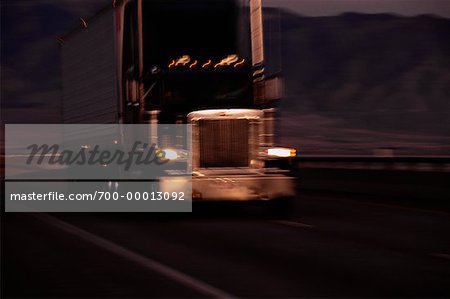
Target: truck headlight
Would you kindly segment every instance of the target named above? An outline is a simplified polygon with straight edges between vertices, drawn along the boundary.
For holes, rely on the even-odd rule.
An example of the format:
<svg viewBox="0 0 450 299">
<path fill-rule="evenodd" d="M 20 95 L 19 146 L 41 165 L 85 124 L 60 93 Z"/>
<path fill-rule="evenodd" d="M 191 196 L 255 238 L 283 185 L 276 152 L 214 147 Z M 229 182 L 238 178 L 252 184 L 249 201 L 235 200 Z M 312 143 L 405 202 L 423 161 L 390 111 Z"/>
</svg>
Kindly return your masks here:
<svg viewBox="0 0 450 299">
<path fill-rule="evenodd" d="M 164 158 L 169 160 L 176 161 L 174 160 L 180 161 L 184 161 L 190 157 L 190 152 L 184 149 L 164 149 L 160 151 L 163 153 L 164 153 Z"/>
<path fill-rule="evenodd" d="M 178 158 L 178 154 L 176 150 L 170 149 L 167 149 L 163 150 L 163 151 L 165 155 L 165 159 L 174 160 L 176 160 Z"/>
<path fill-rule="evenodd" d="M 295 157 L 296 155 L 296 149 L 292 148 L 277 147 L 275 148 L 269 148 L 267 151 L 268 156 L 277 157 Z"/>
</svg>

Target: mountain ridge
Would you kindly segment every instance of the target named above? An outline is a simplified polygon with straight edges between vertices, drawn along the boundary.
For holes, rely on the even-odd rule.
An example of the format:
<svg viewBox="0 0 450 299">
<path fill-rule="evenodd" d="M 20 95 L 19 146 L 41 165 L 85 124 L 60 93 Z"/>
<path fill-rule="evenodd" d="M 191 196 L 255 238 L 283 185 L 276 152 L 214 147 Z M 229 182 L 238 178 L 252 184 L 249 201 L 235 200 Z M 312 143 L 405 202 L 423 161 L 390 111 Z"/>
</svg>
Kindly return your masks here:
<svg viewBox="0 0 450 299">
<path fill-rule="evenodd" d="M 337 16 L 315 17 L 305 17 L 283 10 L 271 8 L 265 10 L 264 26 L 269 30 L 265 37 L 269 70 L 281 69 L 285 83 L 285 97 L 279 105 L 283 117 L 282 134 L 286 137 L 281 141 L 288 142 L 313 154 L 317 152 L 340 153 L 344 151 L 369 153 L 379 148 L 393 147 L 399 154 L 429 151 L 450 154 L 450 54 L 450 19 L 427 15 L 409 17 L 392 14 L 376 14 L 344 13 Z M 365 136 L 354 135 L 354 130 L 365 132 Z M 277 27 L 280 32 L 269 32 Z M 308 119 L 308 123 L 303 122 L 304 118 Z M 274 68 L 272 60 L 276 62 Z"/>
</svg>

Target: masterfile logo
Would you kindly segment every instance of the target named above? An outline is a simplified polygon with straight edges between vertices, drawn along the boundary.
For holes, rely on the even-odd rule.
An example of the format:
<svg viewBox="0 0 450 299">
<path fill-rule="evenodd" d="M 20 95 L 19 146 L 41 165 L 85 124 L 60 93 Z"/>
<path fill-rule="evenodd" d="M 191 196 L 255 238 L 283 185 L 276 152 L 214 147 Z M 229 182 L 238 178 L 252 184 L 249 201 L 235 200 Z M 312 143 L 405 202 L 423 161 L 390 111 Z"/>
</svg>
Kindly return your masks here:
<svg viewBox="0 0 450 299">
<path fill-rule="evenodd" d="M 68 150 L 61 150 L 60 145 L 56 144 L 51 145 L 45 144 L 40 145 L 34 144 L 27 147 L 30 151 L 26 164 L 30 165 L 34 163 L 41 166 L 47 156 L 48 158 L 48 164 L 53 165 L 57 164 L 62 165 L 81 165 L 85 164 L 92 165 L 105 165 L 114 164 L 123 165 L 125 170 L 129 170 L 132 165 L 150 165 L 154 163 L 160 165 L 168 163 L 170 160 L 166 155 L 165 151 L 156 149 L 156 144 L 149 145 L 148 143 L 143 143 L 139 141 L 134 141 L 131 152 L 126 152 L 120 149 L 110 150 L 102 150 L 99 145 L 95 145 L 92 150 L 81 146 L 78 151 Z"/>
<path fill-rule="evenodd" d="M 183 124 L 153 125 L 119 125 L 6 125 L 5 162 L 5 177 L 11 179 L 52 179 L 115 180 L 119 179 L 128 180 L 142 180 L 157 179 L 170 173 L 176 173 L 185 175 L 191 173 L 191 126 Z"/>
</svg>

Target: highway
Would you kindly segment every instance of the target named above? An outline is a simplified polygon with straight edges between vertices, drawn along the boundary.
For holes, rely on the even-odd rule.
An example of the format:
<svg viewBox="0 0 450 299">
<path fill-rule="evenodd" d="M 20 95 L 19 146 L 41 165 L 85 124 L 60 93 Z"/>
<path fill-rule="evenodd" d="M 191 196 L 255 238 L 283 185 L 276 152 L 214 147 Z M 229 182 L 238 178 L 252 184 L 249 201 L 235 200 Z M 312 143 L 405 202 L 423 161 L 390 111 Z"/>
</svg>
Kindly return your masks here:
<svg viewBox="0 0 450 299">
<path fill-rule="evenodd" d="M 401 206 L 360 196 L 300 191 L 296 199 L 292 217 L 288 219 L 276 219 L 265 216 L 257 207 L 200 206 L 194 214 L 171 214 L 131 213 L 127 214 L 107 213 L 58 213 L 52 214 L 10 213 L 2 214 L 2 294 L 4 298 L 54 297 L 88 298 L 235 297 L 309 298 L 376 297 L 450 297 L 450 213 L 446 210 L 431 210 L 419 207 Z"/>
</svg>

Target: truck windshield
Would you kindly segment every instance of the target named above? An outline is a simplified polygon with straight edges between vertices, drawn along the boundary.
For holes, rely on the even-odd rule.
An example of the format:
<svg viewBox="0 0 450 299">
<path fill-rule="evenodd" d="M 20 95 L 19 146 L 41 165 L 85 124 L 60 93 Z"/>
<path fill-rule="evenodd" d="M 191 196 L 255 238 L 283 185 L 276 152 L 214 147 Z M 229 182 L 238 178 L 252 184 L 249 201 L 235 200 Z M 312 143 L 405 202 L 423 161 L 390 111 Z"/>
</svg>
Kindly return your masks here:
<svg viewBox="0 0 450 299">
<path fill-rule="evenodd" d="M 238 47 L 238 32 L 239 28 L 237 20 L 240 10 L 238 3 L 232 0 L 197 0 L 193 1 L 171 0 L 148 0 L 143 2 L 143 27 L 144 65 L 149 67 L 166 65 L 172 60 L 187 54 L 196 59 L 202 60 L 210 59 L 215 60 L 220 59 L 229 54 L 242 54 Z"/>
<path fill-rule="evenodd" d="M 234 0 L 194 0 L 189 2 L 181 0 L 148 0 L 143 2 L 143 38 L 145 86 L 146 90 L 155 85 L 154 91 L 146 100 L 149 105 L 175 105 L 177 110 L 190 111 L 202 108 L 238 106 L 244 106 L 252 99 L 251 88 L 250 64 L 248 58 L 248 35 L 243 31 L 244 13 L 244 7 Z M 162 71 L 157 76 L 153 76 L 152 72 L 155 68 Z M 213 67 L 225 59 L 221 67 Z M 172 67 L 178 62 L 177 67 Z"/>
</svg>

